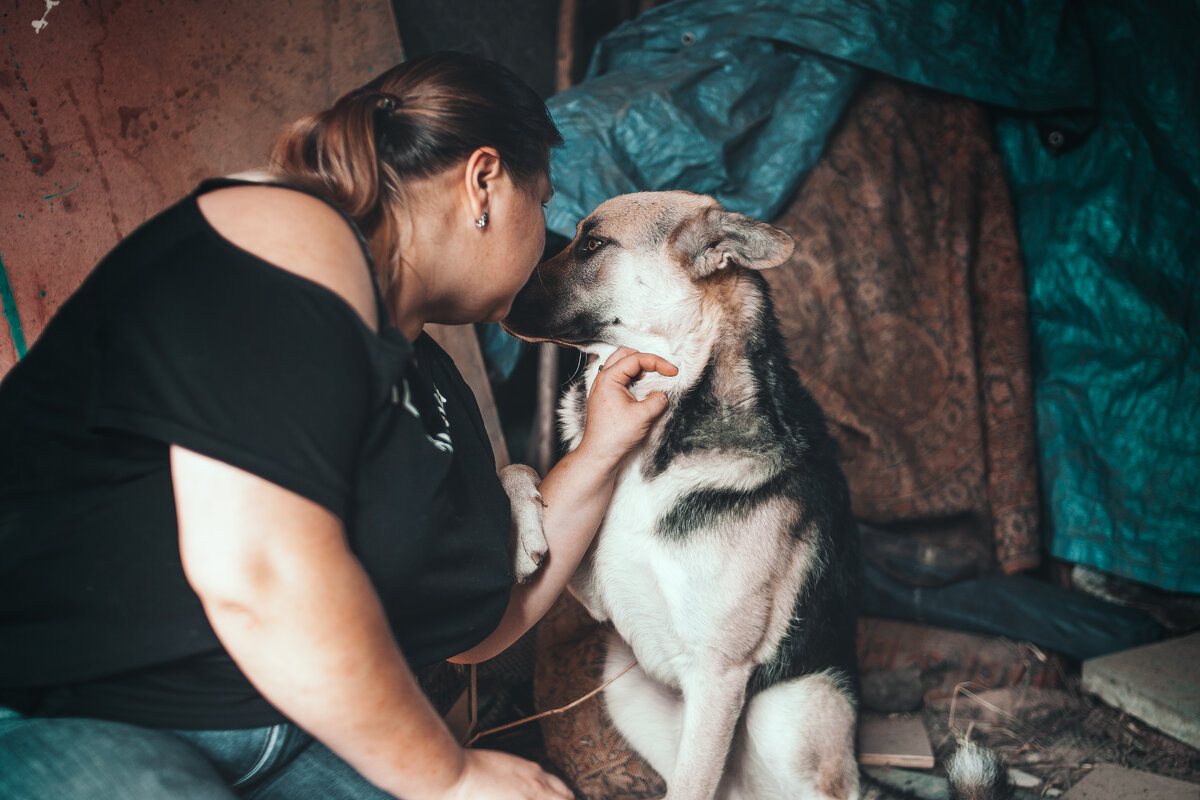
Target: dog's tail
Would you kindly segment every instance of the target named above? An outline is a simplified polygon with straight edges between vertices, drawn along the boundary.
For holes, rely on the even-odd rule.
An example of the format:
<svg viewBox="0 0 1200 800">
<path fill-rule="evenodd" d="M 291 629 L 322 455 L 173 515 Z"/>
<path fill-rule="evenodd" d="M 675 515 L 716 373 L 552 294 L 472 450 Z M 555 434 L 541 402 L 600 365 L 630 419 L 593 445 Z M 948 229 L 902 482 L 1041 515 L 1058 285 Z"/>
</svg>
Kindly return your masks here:
<svg viewBox="0 0 1200 800">
<path fill-rule="evenodd" d="M 1009 780 L 1006 765 L 993 751 L 964 739 L 951 757 L 947 766 L 951 800 L 1011 800 L 1014 795 L 1014 788 Z"/>
</svg>

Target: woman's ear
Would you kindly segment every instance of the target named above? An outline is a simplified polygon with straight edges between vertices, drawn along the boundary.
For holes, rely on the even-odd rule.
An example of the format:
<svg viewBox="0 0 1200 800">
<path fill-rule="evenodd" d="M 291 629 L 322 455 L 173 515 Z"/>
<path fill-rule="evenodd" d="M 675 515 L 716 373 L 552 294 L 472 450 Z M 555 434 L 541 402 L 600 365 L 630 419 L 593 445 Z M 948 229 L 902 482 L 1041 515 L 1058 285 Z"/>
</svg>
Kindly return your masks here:
<svg viewBox="0 0 1200 800">
<path fill-rule="evenodd" d="M 468 157 L 463 177 L 473 219 L 480 219 L 488 210 L 491 192 L 495 190 L 497 183 L 504 173 L 504 167 L 498 152 L 494 147 L 486 146 L 477 149 Z"/>
</svg>

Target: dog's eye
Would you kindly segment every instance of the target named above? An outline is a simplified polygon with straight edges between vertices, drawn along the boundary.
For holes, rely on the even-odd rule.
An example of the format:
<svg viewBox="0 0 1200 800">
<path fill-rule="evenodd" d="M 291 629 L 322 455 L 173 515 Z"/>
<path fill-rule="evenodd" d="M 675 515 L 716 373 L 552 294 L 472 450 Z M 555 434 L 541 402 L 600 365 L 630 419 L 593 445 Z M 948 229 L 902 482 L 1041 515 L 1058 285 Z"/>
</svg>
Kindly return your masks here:
<svg viewBox="0 0 1200 800">
<path fill-rule="evenodd" d="M 584 244 L 584 249 L 589 252 L 594 252 L 602 246 L 603 241 L 594 237 L 589 237 Z"/>
</svg>

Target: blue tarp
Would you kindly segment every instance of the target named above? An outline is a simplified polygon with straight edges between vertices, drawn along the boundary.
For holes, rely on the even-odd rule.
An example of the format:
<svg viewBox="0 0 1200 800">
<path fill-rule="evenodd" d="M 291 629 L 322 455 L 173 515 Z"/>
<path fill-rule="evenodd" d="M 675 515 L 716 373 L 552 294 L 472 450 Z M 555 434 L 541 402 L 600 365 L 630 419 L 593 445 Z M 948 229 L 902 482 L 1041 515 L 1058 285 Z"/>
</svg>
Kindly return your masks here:
<svg viewBox="0 0 1200 800">
<path fill-rule="evenodd" d="M 1045 519 L 1052 554 L 1167 589 L 1200 592 L 1200 288 L 1200 83 L 1200 12 L 1194 2 L 1174 0 L 1072 3 L 1041 0 L 897 0 L 887 3 L 862 0 L 673 0 L 616 29 L 598 45 L 584 82 L 548 102 L 567 143 L 552 159 L 556 195 L 547 213 L 549 228 L 571 238 L 577 221 L 606 198 L 629 191 L 674 188 L 711 194 L 731 209 L 767 220 L 775 216 L 805 179 L 857 85 L 873 71 L 969 98 L 993 107 L 998 145 L 1008 169 L 1027 267 Z"/>
<path fill-rule="evenodd" d="M 557 195 L 547 216 L 550 229 L 570 237 L 578 220 L 608 196 L 641 189 L 684 188 L 713 195 L 729 208 L 763 219 L 772 218 L 792 195 L 820 156 L 825 140 L 863 76 L 870 70 L 1009 108 L 1038 112 L 1091 107 L 1095 99 L 1086 43 L 1078 26 L 1064 26 L 1065 2 L 899 2 L 716 0 L 673 0 L 616 29 L 598 44 L 584 82 L 550 99 L 551 110 L 567 141 L 552 161 Z"/>
<path fill-rule="evenodd" d="M 1157 3 L 1089 3 L 1083 24 L 1091 45 L 1098 92 L 1096 126 L 1076 148 L 1057 153 L 1042 146 L 1031 122 L 1019 117 L 1001 117 L 997 124 L 998 142 L 1007 165 L 1027 268 L 1043 493 L 1051 524 L 1050 550 L 1057 556 L 1171 590 L 1200 592 L 1200 58 L 1200 9 L 1194 1 Z"/>
</svg>

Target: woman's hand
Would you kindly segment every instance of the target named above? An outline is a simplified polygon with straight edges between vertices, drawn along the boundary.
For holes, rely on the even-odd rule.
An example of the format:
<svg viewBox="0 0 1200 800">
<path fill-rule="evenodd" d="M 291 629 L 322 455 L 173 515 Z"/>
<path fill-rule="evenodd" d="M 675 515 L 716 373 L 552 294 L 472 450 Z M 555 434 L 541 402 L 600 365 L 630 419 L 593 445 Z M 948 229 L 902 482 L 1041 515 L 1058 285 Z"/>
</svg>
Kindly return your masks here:
<svg viewBox="0 0 1200 800">
<path fill-rule="evenodd" d="M 477 800 L 482 797 L 491 800 L 571 800 L 574 796 L 563 781 L 544 770 L 536 763 L 501 752 L 485 750 L 466 750 L 464 769 L 459 779 L 441 800 Z"/>
<path fill-rule="evenodd" d="M 612 354 L 593 382 L 589 396 L 585 431 L 579 446 L 565 455 L 545 477 L 538 488 L 545 503 L 543 528 L 549 548 L 548 557 L 529 581 L 514 588 L 506 613 L 497 629 L 484 642 L 450 660 L 463 663 L 475 663 L 493 657 L 520 637 L 544 615 L 562 591 L 590 545 L 612 497 L 618 462 L 645 438 L 653 422 L 667 409 L 668 399 L 662 392 L 653 392 L 640 402 L 629 388 L 637 378 L 652 371 L 668 377 L 678 374 L 678 369 L 658 356 L 623 347 Z"/>
<path fill-rule="evenodd" d="M 613 466 L 644 439 L 653 423 L 667 408 L 668 398 L 662 391 L 655 391 L 639 401 L 630 389 L 631 384 L 646 373 L 653 372 L 669 377 L 679 373 L 676 367 L 657 355 L 638 352 L 628 347 L 621 347 L 610 356 L 594 381 L 589 394 L 584 434 L 577 451 L 581 451 L 600 464 Z"/>
</svg>

